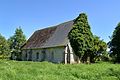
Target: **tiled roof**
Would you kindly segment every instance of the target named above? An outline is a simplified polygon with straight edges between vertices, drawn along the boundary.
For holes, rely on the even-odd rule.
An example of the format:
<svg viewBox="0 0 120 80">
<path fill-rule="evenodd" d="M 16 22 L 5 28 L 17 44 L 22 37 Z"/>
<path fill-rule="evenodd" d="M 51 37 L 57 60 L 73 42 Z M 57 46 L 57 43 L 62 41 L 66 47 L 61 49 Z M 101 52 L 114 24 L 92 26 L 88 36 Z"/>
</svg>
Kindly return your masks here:
<svg viewBox="0 0 120 80">
<path fill-rule="evenodd" d="M 43 29 L 39 30 L 35 32 L 34 33 L 28 40 L 26 44 L 21 48 L 24 49 L 29 49 L 44 48 L 52 47 L 61 46 L 65 46 L 67 44 L 68 38 L 67 39 L 68 34 L 70 31 L 72 27 L 73 23 L 73 21 L 70 21 L 63 23 L 56 26 Z"/>
</svg>

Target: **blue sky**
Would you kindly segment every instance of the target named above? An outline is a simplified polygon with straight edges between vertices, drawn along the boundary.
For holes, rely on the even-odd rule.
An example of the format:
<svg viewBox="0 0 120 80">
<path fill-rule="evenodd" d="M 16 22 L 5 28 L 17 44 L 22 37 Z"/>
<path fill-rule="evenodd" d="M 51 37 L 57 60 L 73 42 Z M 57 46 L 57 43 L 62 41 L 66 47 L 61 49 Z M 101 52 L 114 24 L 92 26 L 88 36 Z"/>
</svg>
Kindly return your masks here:
<svg viewBox="0 0 120 80">
<path fill-rule="evenodd" d="M 109 37 L 107 36 L 111 36 L 114 29 L 120 20 L 120 5 L 119 7 L 120 0 L 88 0 L 90 1 L 84 0 L 0 0 L 0 33 L 7 38 L 8 38 L 13 35 L 16 28 L 20 26 L 21 26 L 23 30 L 25 35 L 26 35 L 27 39 L 32 35 L 34 31 L 39 29 L 51 26 L 56 25 L 60 23 L 75 19 L 80 13 L 85 12 L 88 16 L 89 23 L 91 27 L 92 33 L 98 36 L 102 39 L 107 42 L 109 41 Z"/>
</svg>

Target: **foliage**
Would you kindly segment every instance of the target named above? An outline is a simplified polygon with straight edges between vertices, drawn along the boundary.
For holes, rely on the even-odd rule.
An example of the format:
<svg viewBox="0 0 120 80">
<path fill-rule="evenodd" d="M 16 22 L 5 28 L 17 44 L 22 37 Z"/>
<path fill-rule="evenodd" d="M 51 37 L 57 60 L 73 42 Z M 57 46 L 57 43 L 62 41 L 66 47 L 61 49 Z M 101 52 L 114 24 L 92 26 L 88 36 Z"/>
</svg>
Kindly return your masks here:
<svg viewBox="0 0 120 80">
<path fill-rule="evenodd" d="M 120 65 L 118 64 L 114 64 L 101 62 L 94 64 L 86 65 L 88 64 L 70 64 L 66 65 L 62 64 L 56 64 L 45 62 L 27 62 L 21 61 L 23 62 L 13 61 L 2 61 L 4 60 L 0 61 L 0 66 L 1 64 L 0 71 L 0 80 L 9 80 L 7 79 L 12 80 L 119 80 L 120 78 Z"/>
<path fill-rule="evenodd" d="M 21 48 L 26 41 L 25 35 L 23 33 L 22 29 L 20 27 L 15 30 L 15 34 L 11 37 L 8 39 L 8 40 L 12 54 L 16 54 L 14 55 L 17 56 L 18 60 L 21 52 Z"/>
<path fill-rule="evenodd" d="M 93 49 L 92 46 L 93 48 L 93 36 L 91 31 L 90 26 L 88 23 L 87 16 L 85 13 L 81 13 L 74 21 L 73 27 L 68 36 L 69 39 L 72 47 L 73 47 L 73 49 L 76 55 L 79 56 L 80 60 L 85 61 L 87 61 L 87 59 L 90 55 Z"/>
<path fill-rule="evenodd" d="M 118 24 L 114 31 L 112 35 L 111 40 L 108 45 L 109 45 L 110 50 L 110 54 L 112 58 L 113 58 L 115 62 L 119 62 L 120 64 L 120 23 L 118 23 Z"/>
<path fill-rule="evenodd" d="M 102 58 L 103 60 L 103 57 L 105 61 L 105 57 L 107 60 L 108 57 L 106 56 L 108 56 L 106 51 L 107 47 L 107 45 L 103 40 L 99 40 L 101 39 L 97 36 L 95 34 L 94 37 L 93 43 L 94 43 L 93 49 L 93 53 L 91 55 L 91 62 L 95 62 L 97 60 L 95 59 Z"/>
<path fill-rule="evenodd" d="M 0 33 L 0 55 L 3 56 L 3 57 L 8 55 L 9 53 L 9 48 L 6 38 L 5 40 L 5 36 L 4 38 Z"/>
<path fill-rule="evenodd" d="M 107 62 L 111 60 L 110 56 L 109 58 L 109 54 L 106 50 L 106 53 L 103 53 L 100 57 L 101 61 L 107 61 Z"/>
</svg>

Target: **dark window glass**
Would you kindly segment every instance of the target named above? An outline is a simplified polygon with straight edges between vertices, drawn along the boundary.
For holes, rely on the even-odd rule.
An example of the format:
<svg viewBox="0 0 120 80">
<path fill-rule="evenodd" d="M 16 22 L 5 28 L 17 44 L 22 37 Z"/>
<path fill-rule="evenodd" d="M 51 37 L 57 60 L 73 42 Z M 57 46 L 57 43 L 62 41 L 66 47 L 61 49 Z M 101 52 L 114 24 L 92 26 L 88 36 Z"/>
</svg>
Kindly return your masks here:
<svg viewBox="0 0 120 80">
<path fill-rule="evenodd" d="M 31 62 L 32 58 L 32 50 L 30 50 L 29 53 L 29 59 Z"/>
<path fill-rule="evenodd" d="M 43 61 L 44 61 L 46 57 L 46 53 L 44 49 L 42 52 L 43 56 L 42 62 Z"/>
<path fill-rule="evenodd" d="M 36 53 L 36 58 L 38 61 L 39 57 L 39 53 Z"/>
<path fill-rule="evenodd" d="M 54 52 L 52 52 L 52 61 L 54 58 Z"/>
</svg>

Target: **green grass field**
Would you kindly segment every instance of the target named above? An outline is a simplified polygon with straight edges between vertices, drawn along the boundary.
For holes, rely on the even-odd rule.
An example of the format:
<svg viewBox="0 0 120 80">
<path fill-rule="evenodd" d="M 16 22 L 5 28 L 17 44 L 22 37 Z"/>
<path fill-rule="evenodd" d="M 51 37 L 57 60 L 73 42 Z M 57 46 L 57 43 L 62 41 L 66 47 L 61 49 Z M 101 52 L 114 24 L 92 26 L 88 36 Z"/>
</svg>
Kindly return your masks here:
<svg viewBox="0 0 120 80">
<path fill-rule="evenodd" d="M 120 64 L 114 64 L 102 62 L 100 63 L 92 64 L 86 65 L 88 64 L 66 64 L 68 65 L 62 64 L 56 64 L 45 62 L 26 62 L 14 61 L 0 60 L 0 80 L 120 80 Z"/>
</svg>

